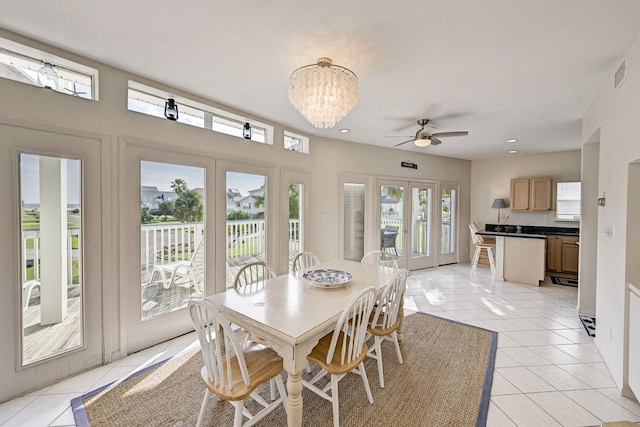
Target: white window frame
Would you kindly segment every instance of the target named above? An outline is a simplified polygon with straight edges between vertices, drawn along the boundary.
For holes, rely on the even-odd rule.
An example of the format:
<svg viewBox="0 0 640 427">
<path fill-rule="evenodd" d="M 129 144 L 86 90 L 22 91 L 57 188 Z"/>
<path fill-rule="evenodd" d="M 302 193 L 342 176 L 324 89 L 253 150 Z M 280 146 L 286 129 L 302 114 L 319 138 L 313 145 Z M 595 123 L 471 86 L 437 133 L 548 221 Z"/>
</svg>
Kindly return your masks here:
<svg viewBox="0 0 640 427">
<path fill-rule="evenodd" d="M 284 130 L 284 138 L 283 145 L 286 150 L 303 153 L 305 154 L 309 154 L 309 138 L 295 133 L 287 130 Z"/>
<path fill-rule="evenodd" d="M 264 144 L 273 145 L 273 137 L 274 131 L 273 126 L 204 104 L 181 96 L 177 96 L 163 90 L 129 80 L 128 85 L 128 110 L 157 117 L 164 118 L 164 104 L 167 99 L 173 98 L 179 108 L 178 122 L 224 134 L 238 137 L 244 140 L 243 129 L 245 123 L 249 123 L 252 129 L 252 136 L 251 141 Z M 132 105 L 132 100 L 148 105 L 149 109 L 145 111 Z"/>
<path fill-rule="evenodd" d="M 57 92 L 69 95 L 74 95 L 73 90 L 64 85 L 65 82 L 72 84 L 80 79 L 88 79 L 90 90 L 90 97 L 84 99 L 99 100 L 98 83 L 98 70 L 94 68 L 83 65 L 44 51 L 39 50 L 4 38 L 0 38 L 0 55 L 11 62 L 27 75 L 35 80 L 33 85 L 40 86 L 37 82 L 37 73 L 44 63 L 48 63 L 52 65 L 63 82 L 62 87 Z M 18 80 L 23 83 L 30 84 L 22 80 Z M 34 74 L 34 78 L 29 74 Z"/>
</svg>

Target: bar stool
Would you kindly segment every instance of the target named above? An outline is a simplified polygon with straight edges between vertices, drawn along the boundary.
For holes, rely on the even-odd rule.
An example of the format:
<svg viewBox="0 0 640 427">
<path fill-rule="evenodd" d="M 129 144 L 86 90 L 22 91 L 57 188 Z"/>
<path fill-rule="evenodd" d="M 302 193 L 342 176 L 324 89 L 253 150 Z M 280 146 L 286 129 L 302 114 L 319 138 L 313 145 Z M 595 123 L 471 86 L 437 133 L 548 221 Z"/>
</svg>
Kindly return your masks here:
<svg viewBox="0 0 640 427">
<path fill-rule="evenodd" d="M 474 226 L 470 223 L 469 228 L 471 233 L 472 241 L 476 248 L 473 258 L 472 263 L 471 274 L 473 274 L 477 267 L 481 252 L 483 249 L 486 250 L 492 274 L 492 278 L 495 278 L 495 274 L 494 253 L 495 243 L 485 242 L 482 236 L 476 234 L 476 230 Z"/>
</svg>

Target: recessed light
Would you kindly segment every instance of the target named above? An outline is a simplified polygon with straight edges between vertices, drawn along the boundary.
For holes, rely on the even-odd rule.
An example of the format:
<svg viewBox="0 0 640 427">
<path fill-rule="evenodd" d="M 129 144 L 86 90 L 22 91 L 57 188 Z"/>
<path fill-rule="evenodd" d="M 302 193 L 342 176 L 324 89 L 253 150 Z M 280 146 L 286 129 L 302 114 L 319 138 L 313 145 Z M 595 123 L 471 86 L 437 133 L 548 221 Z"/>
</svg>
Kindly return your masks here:
<svg viewBox="0 0 640 427">
<path fill-rule="evenodd" d="M 509 139 L 505 142 L 510 143 L 514 143 L 518 141 L 518 139 L 512 138 L 514 139 Z"/>
<path fill-rule="evenodd" d="M 347 133 L 351 131 L 348 129 L 340 129 L 341 134 L 342 133 Z"/>
<path fill-rule="evenodd" d="M 508 152 L 509 154 L 513 154 L 518 153 L 518 150 L 509 150 Z"/>
</svg>

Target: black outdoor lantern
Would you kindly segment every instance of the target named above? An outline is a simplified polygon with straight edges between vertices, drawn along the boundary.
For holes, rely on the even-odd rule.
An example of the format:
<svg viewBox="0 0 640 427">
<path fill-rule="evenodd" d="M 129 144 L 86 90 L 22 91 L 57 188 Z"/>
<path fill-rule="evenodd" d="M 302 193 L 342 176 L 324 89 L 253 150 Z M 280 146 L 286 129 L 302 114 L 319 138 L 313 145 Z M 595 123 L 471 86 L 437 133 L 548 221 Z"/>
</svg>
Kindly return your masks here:
<svg viewBox="0 0 640 427">
<path fill-rule="evenodd" d="M 173 98 L 169 98 L 165 103 L 164 114 L 167 119 L 175 121 L 178 119 L 178 106 Z"/>
<path fill-rule="evenodd" d="M 244 125 L 243 130 L 243 137 L 250 140 L 252 136 L 251 127 L 249 123 L 247 121 Z"/>
</svg>

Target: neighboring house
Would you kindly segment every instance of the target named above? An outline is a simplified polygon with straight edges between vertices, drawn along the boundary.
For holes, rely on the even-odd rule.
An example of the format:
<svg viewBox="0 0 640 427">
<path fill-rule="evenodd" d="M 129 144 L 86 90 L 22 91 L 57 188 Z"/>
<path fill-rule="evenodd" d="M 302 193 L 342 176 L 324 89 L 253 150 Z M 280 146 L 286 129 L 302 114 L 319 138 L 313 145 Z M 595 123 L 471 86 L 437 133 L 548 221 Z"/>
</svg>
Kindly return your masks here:
<svg viewBox="0 0 640 427">
<path fill-rule="evenodd" d="M 239 202 L 243 197 L 238 189 L 228 189 L 226 193 L 226 213 L 228 214 L 233 211 L 239 209 Z"/>
<path fill-rule="evenodd" d="M 256 202 L 261 199 L 264 200 L 264 187 L 260 187 L 260 188 L 248 191 L 249 195 L 245 197 L 236 189 L 227 189 L 227 205 L 226 210 L 227 214 L 235 210 L 243 211 L 253 216 L 264 212 L 264 204 L 263 204 L 256 208 Z"/>
<path fill-rule="evenodd" d="M 264 198 L 264 186 L 261 186 L 260 188 L 248 191 L 249 195 L 258 198 L 256 197 L 260 197 Z"/>
<path fill-rule="evenodd" d="M 255 215 L 264 212 L 264 206 L 256 207 L 256 203 L 258 198 L 250 195 L 242 199 L 238 202 L 238 209 L 242 211 L 246 212 L 250 215 Z"/>
<path fill-rule="evenodd" d="M 159 204 L 165 201 L 172 200 L 176 201 L 177 197 L 176 192 L 170 191 L 161 191 L 155 186 L 141 186 L 141 207 L 147 207 L 153 214 L 158 208 Z"/>
<path fill-rule="evenodd" d="M 165 201 L 174 201 L 178 198 L 177 194 L 173 191 L 161 191 L 155 186 L 141 186 L 141 207 L 148 207 L 152 213 L 156 212 L 160 204 Z M 204 195 L 204 188 L 195 188 L 194 190 L 202 196 Z"/>
</svg>

